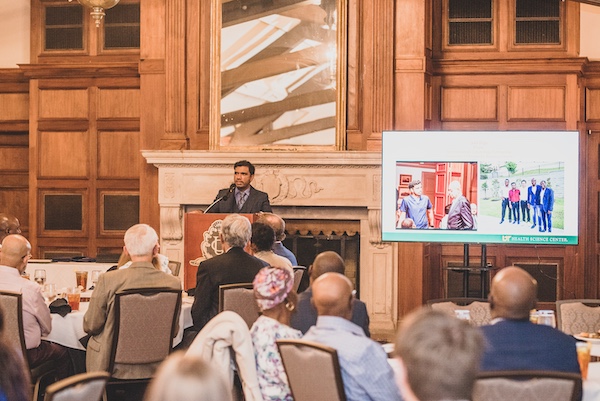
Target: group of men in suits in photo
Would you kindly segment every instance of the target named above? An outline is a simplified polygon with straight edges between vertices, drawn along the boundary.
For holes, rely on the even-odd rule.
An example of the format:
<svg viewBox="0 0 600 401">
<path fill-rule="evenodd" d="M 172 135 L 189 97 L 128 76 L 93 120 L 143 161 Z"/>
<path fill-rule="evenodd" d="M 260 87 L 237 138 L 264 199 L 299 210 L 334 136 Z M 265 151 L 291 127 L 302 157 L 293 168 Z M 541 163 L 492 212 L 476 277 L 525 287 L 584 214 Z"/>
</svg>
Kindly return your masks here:
<svg viewBox="0 0 600 401">
<path fill-rule="evenodd" d="M 554 205 L 554 193 L 553 189 L 549 188 L 545 180 L 542 180 L 538 186 L 536 183 L 536 179 L 532 177 L 531 185 L 528 189 L 527 201 L 532 212 L 533 222 L 531 228 L 535 228 L 537 223 L 539 232 L 552 232 L 552 216 Z"/>
</svg>

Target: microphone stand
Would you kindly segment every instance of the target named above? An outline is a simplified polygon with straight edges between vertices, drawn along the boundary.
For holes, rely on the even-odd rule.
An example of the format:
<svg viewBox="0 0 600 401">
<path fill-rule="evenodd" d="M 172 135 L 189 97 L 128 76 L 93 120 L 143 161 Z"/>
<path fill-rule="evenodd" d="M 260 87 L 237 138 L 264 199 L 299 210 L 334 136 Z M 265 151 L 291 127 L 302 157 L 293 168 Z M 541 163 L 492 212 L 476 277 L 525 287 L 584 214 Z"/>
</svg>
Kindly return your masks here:
<svg viewBox="0 0 600 401">
<path fill-rule="evenodd" d="M 203 213 L 207 213 L 212 207 L 222 200 L 228 196 L 226 195 L 223 196 L 218 198 L 213 202 L 205 209 Z"/>
<path fill-rule="evenodd" d="M 205 209 L 203 213 L 207 213 L 212 207 L 222 200 L 224 200 L 226 201 L 235 188 L 235 184 L 231 184 L 227 193 L 224 195 L 218 198 L 213 202 Z"/>
</svg>

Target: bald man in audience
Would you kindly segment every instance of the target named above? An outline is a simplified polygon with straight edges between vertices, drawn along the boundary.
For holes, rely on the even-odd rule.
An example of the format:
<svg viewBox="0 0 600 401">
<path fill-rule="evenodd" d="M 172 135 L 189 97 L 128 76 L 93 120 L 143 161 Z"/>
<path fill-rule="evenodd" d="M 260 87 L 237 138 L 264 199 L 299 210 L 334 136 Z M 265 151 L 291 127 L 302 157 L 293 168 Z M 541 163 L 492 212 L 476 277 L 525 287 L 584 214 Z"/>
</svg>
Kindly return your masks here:
<svg viewBox="0 0 600 401">
<path fill-rule="evenodd" d="M 313 294 L 311 286 L 307 290 L 299 294 L 296 311 L 291 318 L 291 326 L 305 334 L 310 328 L 316 324 L 317 318 L 317 311 L 312 303 Z M 320 276 L 329 272 L 335 272 L 343 275 L 345 271 L 345 267 L 343 259 L 336 252 L 330 251 L 319 253 L 315 259 L 309 270 L 311 284 Z M 351 321 L 362 328 L 366 336 L 370 337 L 369 326 L 369 318 L 365 303 L 357 299 L 352 299 L 352 314 Z"/>
<path fill-rule="evenodd" d="M 492 319 L 492 325 L 481 326 L 486 340 L 486 347 L 482 361 L 481 370 L 486 371 L 511 370 L 541 370 L 580 373 L 576 351 L 576 340 L 556 329 L 549 326 L 533 324 L 529 319 L 530 311 L 535 308 L 537 300 L 537 282 L 529 273 L 518 267 L 505 267 L 494 276 L 489 296 Z"/>
<path fill-rule="evenodd" d="M 483 337 L 479 329 L 465 321 L 461 320 L 442 312 L 423 307 L 409 314 L 402 320 L 395 343 L 395 351 L 397 366 L 396 377 L 404 399 L 408 401 L 441 401 L 470 400 L 480 363 L 484 345 Z"/>
<path fill-rule="evenodd" d="M 20 223 L 18 219 L 14 216 L 10 214 L 4 213 L 0 213 L 0 243 L 3 241 L 5 237 L 11 234 L 21 234 Z M 1 250 L 1 244 L 0 247 Z"/>
<path fill-rule="evenodd" d="M 387 360 L 387 356 L 381 345 L 365 336 L 364 331 L 358 326 L 350 321 L 352 314 L 353 289 L 352 284 L 348 278 L 338 273 L 324 273 L 312 283 L 313 301 L 318 313 L 317 323 L 306 334 L 303 339 L 324 344 L 337 350 L 346 397 L 347 401 L 385 401 L 402 400 L 392 370 Z"/>
<path fill-rule="evenodd" d="M 49 334 L 52 328 L 52 321 L 49 309 L 45 302 L 39 284 L 21 277 L 21 273 L 25 270 L 28 261 L 31 257 L 31 245 L 25 237 L 17 234 L 11 234 L 4 238 L 0 252 L 0 290 L 22 293 L 23 326 L 29 366 L 33 369 L 45 362 L 52 360 L 59 362 L 58 378 L 66 378 L 71 372 L 71 366 L 66 347 L 40 339 Z"/>
<path fill-rule="evenodd" d="M 297 266 L 298 264 L 296 256 L 288 249 L 282 243 L 286 236 L 285 231 L 285 223 L 282 218 L 275 214 L 267 212 L 261 212 L 256 215 L 258 216 L 256 221 L 271 226 L 275 232 L 275 242 L 273 245 L 272 249 L 275 254 L 287 258 L 291 262 L 292 266 Z"/>
</svg>

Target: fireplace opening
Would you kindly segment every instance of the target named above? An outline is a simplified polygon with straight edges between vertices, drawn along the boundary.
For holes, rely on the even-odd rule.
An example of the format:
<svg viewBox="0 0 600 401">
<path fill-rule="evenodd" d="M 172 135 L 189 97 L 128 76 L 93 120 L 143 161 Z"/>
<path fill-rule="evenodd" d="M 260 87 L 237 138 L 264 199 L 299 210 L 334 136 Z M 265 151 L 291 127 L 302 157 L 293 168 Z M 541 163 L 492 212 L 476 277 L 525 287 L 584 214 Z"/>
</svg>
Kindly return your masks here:
<svg viewBox="0 0 600 401">
<path fill-rule="evenodd" d="M 360 235 L 357 233 L 350 235 L 345 232 L 339 235 L 335 233 L 324 234 L 322 231 L 317 234 L 312 234 L 312 232 L 302 233 L 298 231 L 291 233 L 286 232 L 286 238 L 283 242 L 285 246 L 293 252 L 297 259 L 299 266 L 309 267 L 319 253 L 327 251 L 333 251 L 340 254 L 345 263 L 345 274 L 352 282 L 357 293 L 357 297 L 360 298 L 360 271 L 359 267 L 360 255 Z"/>
</svg>

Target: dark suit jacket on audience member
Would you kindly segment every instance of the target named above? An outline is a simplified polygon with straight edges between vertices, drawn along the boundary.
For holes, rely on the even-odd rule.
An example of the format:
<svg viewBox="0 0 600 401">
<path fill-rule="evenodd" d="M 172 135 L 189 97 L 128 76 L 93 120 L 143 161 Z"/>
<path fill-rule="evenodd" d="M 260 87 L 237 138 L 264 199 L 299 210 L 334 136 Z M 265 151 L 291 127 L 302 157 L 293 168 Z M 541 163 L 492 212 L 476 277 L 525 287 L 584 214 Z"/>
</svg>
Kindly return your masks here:
<svg viewBox="0 0 600 401">
<path fill-rule="evenodd" d="M 308 331 L 310 327 L 315 325 L 317 320 L 317 312 L 311 303 L 312 295 L 312 288 L 310 288 L 298 295 L 298 302 L 295 313 L 292 314 L 291 319 L 291 327 L 301 331 L 304 335 Z M 369 318 L 365 303 L 357 299 L 354 299 L 352 307 L 352 317 L 351 321 L 362 328 L 366 336 L 370 338 L 369 323 Z"/>
<path fill-rule="evenodd" d="M 247 253 L 241 247 L 232 247 L 225 253 L 207 260 L 200 263 L 197 273 L 197 284 L 194 294 L 194 302 L 192 308 L 192 317 L 195 330 L 200 330 L 213 317 L 218 313 L 219 286 L 226 284 L 252 282 L 255 276 L 261 268 L 267 265 L 267 263 Z"/>
<path fill-rule="evenodd" d="M 560 331 L 549 326 L 537 325 L 525 320 L 520 321 L 512 320 L 501 320 L 494 325 L 481 326 L 486 340 L 486 348 L 482 360 L 481 371 L 513 370 L 543 370 L 580 373 L 576 351 L 576 340 Z"/>
<path fill-rule="evenodd" d="M 249 195 L 241 209 L 238 209 L 235 197 L 235 189 L 228 196 L 227 200 L 222 200 L 215 204 L 209 211 L 209 213 L 234 213 L 249 214 L 256 213 L 261 211 L 266 212 L 272 212 L 271 207 L 267 193 L 257 190 L 254 187 L 250 186 L 250 191 Z M 215 200 L 228 194 L 229 188 L 219 190 Z"/>
</svg>

